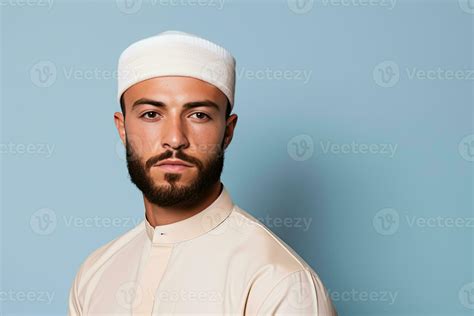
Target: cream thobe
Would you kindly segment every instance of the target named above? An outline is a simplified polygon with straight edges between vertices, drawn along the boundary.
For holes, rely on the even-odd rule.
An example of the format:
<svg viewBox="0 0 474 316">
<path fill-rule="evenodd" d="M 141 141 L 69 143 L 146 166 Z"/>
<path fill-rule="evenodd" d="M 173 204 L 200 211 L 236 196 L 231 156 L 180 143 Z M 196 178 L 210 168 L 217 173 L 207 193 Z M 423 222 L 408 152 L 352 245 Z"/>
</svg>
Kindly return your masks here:
<svg viewBox="0 0 474 316">
<path fill-rule="evenodd" d="M 227 189 L 223 184 L 221 193 L 213 203 L 196 215 L 174 223 L 152 227 L 146 218 L 136 227 L 92 252 L 80 266 L 69 293 L 69 315 L 288 315 L 337 315 L 325 288 L 315 271 L 286 244 L 259 221 L 233 203 Z"/>
</svg>

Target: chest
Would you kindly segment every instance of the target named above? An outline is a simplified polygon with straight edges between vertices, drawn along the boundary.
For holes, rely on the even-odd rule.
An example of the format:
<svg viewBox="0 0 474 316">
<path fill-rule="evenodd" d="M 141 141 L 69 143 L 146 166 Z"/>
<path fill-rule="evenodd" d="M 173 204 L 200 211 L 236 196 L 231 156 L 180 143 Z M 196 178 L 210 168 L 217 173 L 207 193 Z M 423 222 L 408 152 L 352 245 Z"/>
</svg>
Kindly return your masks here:
<svg viewBox="0 0 474 316">
<path fill-rule="evenodd" d="M 167 247 L 145 247 L 141 252 L 125 254 L 103 269 L 96 277 L 96 285 L 88 298 L 87 315 L 110 313 L 120 315 L 150 315 L 175 314 L 244 315 L 246 299 L 248 294 L 248 271 L 243 263 L 236 260 L 235 249 L 221 247 L 217 244 L 205 248 L 197 243 Z"/>
</svg>

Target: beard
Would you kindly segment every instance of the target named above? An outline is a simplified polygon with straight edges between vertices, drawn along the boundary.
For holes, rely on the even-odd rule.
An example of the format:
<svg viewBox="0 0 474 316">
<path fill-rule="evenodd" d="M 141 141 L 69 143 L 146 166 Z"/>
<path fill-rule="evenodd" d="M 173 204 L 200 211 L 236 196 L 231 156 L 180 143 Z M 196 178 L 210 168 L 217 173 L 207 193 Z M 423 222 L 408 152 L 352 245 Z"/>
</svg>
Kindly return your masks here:
<svg viewBox="0 0 474 316">
<path fill-rule="evenodd" d="M 163 207 L 178 206 L 183 208 L 192 206 L 200 202 L 212 190 L 213 186 L 220 178 L 224 164 L 224 139 L 214 154 L 214 151 L 207 162 L 203 163 L 199 159 L 189 156 L 180 150 L 175 152 L 175 158 L 182 160 L 191 164 L 198 170 L 197 176 L 187 185 L 185 184 L 181 185 L 177 184 L 182 177 L 182 173 L 165 172 L 164 179 L 165 184 L 161 185 L 157 185 L 151 175 L 151 168 L 158 162 L 173 157 L 173 152 L 168 150 L 162 154 L 149 158 L 144 164 L 142 159 L 126 139 L 126 150 L 127 166 L 131 180 L 143 194 L 148 201 L 156 205 Z"/>
</svg>

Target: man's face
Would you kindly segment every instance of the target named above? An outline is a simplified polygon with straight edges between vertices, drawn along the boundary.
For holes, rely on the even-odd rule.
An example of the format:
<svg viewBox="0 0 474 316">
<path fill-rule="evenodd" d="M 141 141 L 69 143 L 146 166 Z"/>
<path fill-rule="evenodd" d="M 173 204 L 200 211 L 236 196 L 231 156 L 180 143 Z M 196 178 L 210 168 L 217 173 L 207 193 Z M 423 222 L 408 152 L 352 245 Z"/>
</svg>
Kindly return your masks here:
<svg viewBox="0 0 474 316">
<path fill-rule="evenodd" d="M 237 117 L 233 114 L 226 122 L 225 115 L 227 98 L 219 89 L 201 80 L 189 77 L 170 76 L 154 78 L 135 84 L 124 93 L 125 119 L 119 113 L 115 113 L 115 121 L 121 137 L 126 147 L 128 168 L 131 180 L 143 193 L 147 200 L 154 204 L 164 207 L 169 206 L 179 206 L 183 207 L 197 203 L 219 181 L 224 162 L 224 150 L 230 142 Z M 178 160 L 187 166 L 160 165 L 167 159 Z"/>
</svg>

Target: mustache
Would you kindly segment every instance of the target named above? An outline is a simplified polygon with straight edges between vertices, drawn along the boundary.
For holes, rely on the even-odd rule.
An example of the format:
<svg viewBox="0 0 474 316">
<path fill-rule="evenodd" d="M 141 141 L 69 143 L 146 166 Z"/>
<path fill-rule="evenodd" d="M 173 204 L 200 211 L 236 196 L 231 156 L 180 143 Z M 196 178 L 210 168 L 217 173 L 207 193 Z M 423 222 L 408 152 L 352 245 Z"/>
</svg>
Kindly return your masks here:
<svg viewBox="0 0 474 316">
<path fill-rule="evenodd" d="M 173 152 L 168 150 L 167 151 L 159 155 L 155 156 L 152 157 L 147 160 L 145 164 L 146 169 L 150 169 L 152 166 L 161 161 L 173 157 Z M 189 156 L 183 152 L 181 151 L 176 151 L 175 158 L 191 164 L 195 165 L 200 169 L 202 168 L 202 164 L 201 161 L 193 157 Z"/>
</svg>

